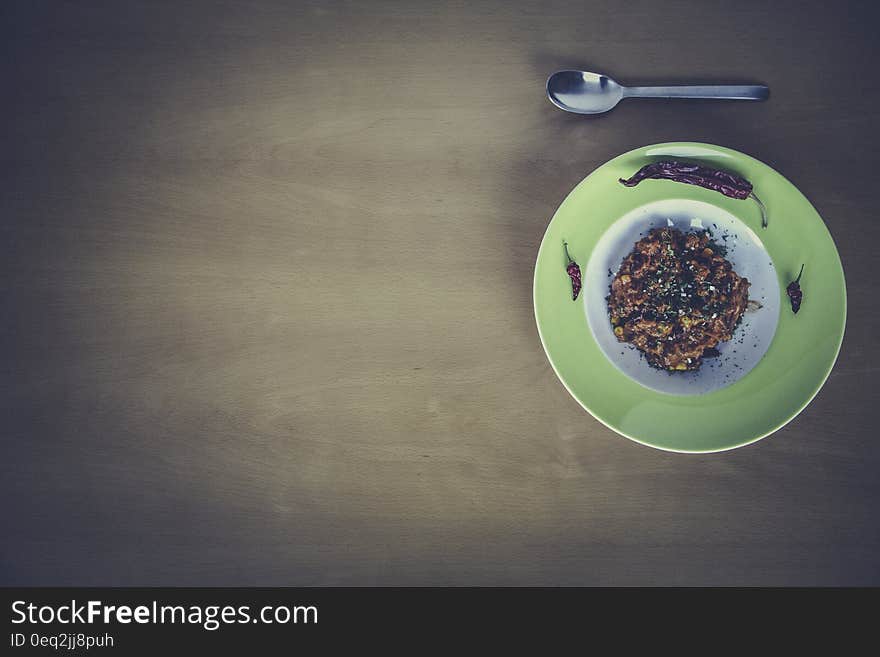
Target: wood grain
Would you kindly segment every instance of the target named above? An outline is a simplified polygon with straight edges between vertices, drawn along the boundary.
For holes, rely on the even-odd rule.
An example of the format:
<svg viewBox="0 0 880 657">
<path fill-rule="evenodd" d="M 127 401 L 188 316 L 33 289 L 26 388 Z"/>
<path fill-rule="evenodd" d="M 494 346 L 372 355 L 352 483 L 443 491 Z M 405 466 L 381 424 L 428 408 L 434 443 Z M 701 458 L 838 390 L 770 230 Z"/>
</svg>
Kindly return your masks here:
<svg viewBox="0 0 880 657">
<path fill-rule="evenodd" d="M 37 585 L 714 584 L 735 585 L 880 584 L 880 453 L 875 420 L 877 357 L 875 162 L 880 87 L 863 72 L 878 60 L 871 18 L 862 4 L 717 2 L 279 2 L 3 2 L 2 241 L 2 493 L 5 520 L 0 542 L 0 583 Z M 657 452 L 622 439 L 585 414 L 557 381 L 541 349 L 532 314 L 531 279 L 537 246 L 555 208 L 578 181 L 602 162 L 631 147 L 670 140 L 709 141 L 748 152 L 781 171 L 812 199 L 836 240 L 846 270 L 850 309 L 844 349 L 829 381 L 807 411 L 772 438 L 720 456 L 683 456 Z M 575 117 L 556 110 L 542 95 L 547 74 L 565 67 L 604 71 L 624 82 L 763 82 L 772 88 L 766 104 L 629 100 L 602 118 Z M 827 87 L 853 90 L 843 103 Z"/>
</svg>

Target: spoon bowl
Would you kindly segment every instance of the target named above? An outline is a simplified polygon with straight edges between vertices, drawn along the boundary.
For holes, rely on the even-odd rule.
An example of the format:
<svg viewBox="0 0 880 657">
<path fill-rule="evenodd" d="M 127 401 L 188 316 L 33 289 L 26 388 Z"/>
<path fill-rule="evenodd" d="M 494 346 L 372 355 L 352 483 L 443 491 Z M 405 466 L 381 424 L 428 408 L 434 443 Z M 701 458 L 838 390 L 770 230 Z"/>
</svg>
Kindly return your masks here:
<svg viewBox="0 0 880 657">
<path fill-rule="evenodd" d="M 566 111 L 583 114 L 593 114 L 605 112 L 615 107 L 623 97 L 624 88 L 612 79 L 604 75 L 584 71 L 564 70 L 552 74 L 547 82 L 547 93 L 550 100 L 558 107 Z"/>
</svg>

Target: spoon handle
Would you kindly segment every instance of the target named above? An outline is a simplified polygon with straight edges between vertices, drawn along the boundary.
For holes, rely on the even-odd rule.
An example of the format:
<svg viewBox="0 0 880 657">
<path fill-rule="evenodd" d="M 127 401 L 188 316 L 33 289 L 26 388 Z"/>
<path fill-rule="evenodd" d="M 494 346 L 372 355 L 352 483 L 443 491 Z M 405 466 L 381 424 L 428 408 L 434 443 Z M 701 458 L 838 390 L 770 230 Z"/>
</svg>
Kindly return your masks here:
<svg viewBox="0 0 880 657">
<path fill-rule="evenodd" d="M 708 86 L 667 86 L 645 87 L 623 87 L 623 97 L 668 98 L 703 98 L 737 100 L 765 100 L 769 95 L 769 87 L 760 85 L 734 86 L 730 85 L 712 85 Z"/>
</svg>

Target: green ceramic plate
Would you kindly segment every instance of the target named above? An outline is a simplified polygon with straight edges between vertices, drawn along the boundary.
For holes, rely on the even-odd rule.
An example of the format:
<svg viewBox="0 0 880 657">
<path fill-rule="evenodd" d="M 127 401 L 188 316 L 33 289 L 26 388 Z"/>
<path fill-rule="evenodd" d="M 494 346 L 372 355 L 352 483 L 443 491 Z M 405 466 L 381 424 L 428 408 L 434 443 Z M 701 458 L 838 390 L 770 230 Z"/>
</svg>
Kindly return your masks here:
<svg viewBox="0 0 880 657">
<path fill-rule="evenodd" d="M 665 450 L 683 452 L 713 452 L 743 446 L 771 434 L 793 419 L 815 396 L 827 378 L 838 355 L 844 332 L 846 312 L 845 280 L 839 256 L 827 228 L 809 201 L 784 177 L 760 161 L 737 151 L 708 144 L 677 142 L 643 147 L 618 156 L 595 170 L 573 190 L 558 209 L 548 227 L 539 250 L 534 277 L 534 307 L 540 338 L 553 368 L 572 396 L 600 422 L 634 441 Z M 572 300 L 562 243 L 567 240 L 572 255 L 584 272 L 602 237 L 617 222 L 647 204 L 680 199 L 684 203 L 703 202 L 732 215 L 755 234 L 770 257 L 778 284 L 778 321 L 762 356 L 748 373 L 729 385 L 700 394 L 671 394 L 647 387 L 626 374 L 599 345 L 589 325 L 585 309 L 596 298 Z M 646 163 L 666 158 L 696 162 L 737 173 L 750 180 L 767 209 L 769 227 L 762 229 L 758 207 L 752 200 L 740 201 L 700 187 L 662 180 L 648 180 L 630 189 L 619 184 L 617 179 L 628 177 Z M 792 314 L 785 289 L 803 263 L 807 264 L 801 282 L 805 299 L 798 315 Z"/>
</svg>

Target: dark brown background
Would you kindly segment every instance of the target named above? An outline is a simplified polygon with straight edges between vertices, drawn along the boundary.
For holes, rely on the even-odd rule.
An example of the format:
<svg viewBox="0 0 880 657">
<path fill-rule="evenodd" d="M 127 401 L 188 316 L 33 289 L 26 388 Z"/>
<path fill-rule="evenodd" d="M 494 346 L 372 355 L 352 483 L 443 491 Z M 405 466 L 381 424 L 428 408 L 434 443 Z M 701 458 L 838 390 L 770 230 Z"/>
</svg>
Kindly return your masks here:
<svg viewBox="0 0 880 657">
<path fill-rule="evenodd" d="M 2 381 L 0 584 L 322 584 L 880 584 L 880 446 L 875 427 L 876 330 L 878 89 L 875 23 L 863 5 L 820 2 L 257 2 L 2 2 L 2 175 Z M 815 203 L 836 240 L 847 274 L 850 308 L 844 350 L 826 386 L 803 414 L 767 441 L 721 455 L 685 456 L 655 451 L 620 438 L 581 410 L 555 378 L 540 347 L 530 304 L 533 262 L 544 227 L 567 192 L 595 166 L 632 147 L 669 140 L 709 141 L 747 152 L 781 171 Z M 765 82 L 773 93 L 765 104 L 629 100 L 600 119 L 567 115 L 546 102 L 543 86 L 548 73 L 566 66 L 606 72 L 624 82 Z"/>
</svg>

